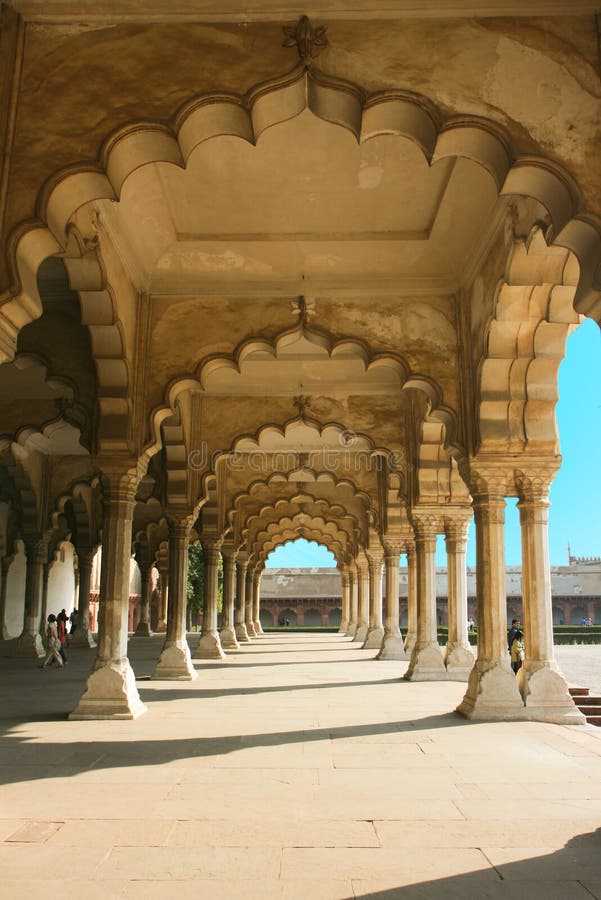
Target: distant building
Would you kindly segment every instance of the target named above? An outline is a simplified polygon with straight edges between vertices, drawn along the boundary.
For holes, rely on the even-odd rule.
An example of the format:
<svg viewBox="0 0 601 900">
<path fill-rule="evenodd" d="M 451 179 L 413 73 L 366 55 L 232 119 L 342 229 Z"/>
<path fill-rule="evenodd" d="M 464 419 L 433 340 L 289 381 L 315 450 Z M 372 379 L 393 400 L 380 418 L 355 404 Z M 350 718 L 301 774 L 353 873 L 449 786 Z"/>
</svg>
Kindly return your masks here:
<svg viewBox="0 0 601 900">
<path fill-rule="evenodd" d="M 280 620 L 287 621 L 291 625 L 320 626 L 339 625 L 341 620 L 341 588 L 338 568 L 266 568 L 261 583 L 261 621 L 264 626 L 277 625 Z M 601 623 L 601 558 L 582 558 L 570 556 L 569 566 L 552 566 L 551 573 L 554 624 L 580 624 L 582 618 L 590 617 L 593 623 Z M 506 583 L 508 618 L 522 615 L 521 567 L 508 567 L 506 571 Z M 437 608 L 439 625 L 447 625 L 447 587 L 446 568 L 437 568 Z M 476 597 L 476 568 L 467 567 L 468 615 L 477 620 Z M 399 609 L 402 628 L 407 625 L 407 569 L 401 566 L 400 573 Z"/>
</svg>

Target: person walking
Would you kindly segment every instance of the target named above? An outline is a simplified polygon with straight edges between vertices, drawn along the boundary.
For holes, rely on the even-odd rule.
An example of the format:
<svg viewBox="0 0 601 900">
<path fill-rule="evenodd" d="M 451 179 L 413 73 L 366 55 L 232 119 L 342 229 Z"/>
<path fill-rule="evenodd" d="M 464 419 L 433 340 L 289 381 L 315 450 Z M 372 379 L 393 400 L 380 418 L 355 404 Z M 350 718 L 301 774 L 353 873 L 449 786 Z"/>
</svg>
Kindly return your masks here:
<svg viewBox="0 0 601 900">
<path fill-rule="evenodd" d="M 47 620 L 46 637 L 47 635 L 47 653 L 42 668 L 46 669 L 48 665 L 51 661 L 55 661 L 59 667 L 63 667 L 63 663 L 60 652 L 60 642 L 58 634 L 56 615 L 50 614 Z"/>
<path fill-rule="evenodd" d="M 513 618 L 511 623 L 511 627 L 508 633 L 508 649 L 510 653 L 511 651 L 513 641 L 518 630 L 520 631 L 521 623 L 519 618 Z"/>
<path fill-rule="evenodd" d="M 525 650 L 523 638 L 523 632 L 517 628 L 511 646 L 511 667 L 516 675 L 522 665 L 525 658 Z"/>
<path fill-rule="evenodd" d="M 70 627 L 69 635 L 71 636 L 74 634 L 79 623 L 79 612 L 77 608 L 74 608 L 69 617 Z"/>
<path fill-rule="evenodd" d="M 67 625 L 68 619 L 65 608 L 56 616 L 56 623 L 59 642 L 59 652 L 64 664 L 68 664 L 68 657 L 66 652 L 67 638 Z"/>
</svg>

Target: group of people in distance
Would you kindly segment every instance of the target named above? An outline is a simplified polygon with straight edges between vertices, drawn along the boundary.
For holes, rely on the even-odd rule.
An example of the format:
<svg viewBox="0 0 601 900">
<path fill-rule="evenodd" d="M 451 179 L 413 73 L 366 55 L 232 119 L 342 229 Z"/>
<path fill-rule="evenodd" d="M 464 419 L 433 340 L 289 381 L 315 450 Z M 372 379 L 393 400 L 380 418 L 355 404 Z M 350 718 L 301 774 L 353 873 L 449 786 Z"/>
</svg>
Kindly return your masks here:
<svg viewBox="0 0 601 900">
<path fill-rule="evenodd" d="M 78 621 L 78 613 L 77 608 L 73 610 L 70 616 L 68 616 L 64 607 L 57 616 L 50 614 L 47 619 L 46 633 L 47 653 L 42 668 L 45 669 L 50 665 L 55 664 L 60 668 L 68 664 L 68 658 L 66 650 L 68 640 L 67 623 L 70 623 L 69 636 L 73 635 L 77 627 Z"/>
</svg>

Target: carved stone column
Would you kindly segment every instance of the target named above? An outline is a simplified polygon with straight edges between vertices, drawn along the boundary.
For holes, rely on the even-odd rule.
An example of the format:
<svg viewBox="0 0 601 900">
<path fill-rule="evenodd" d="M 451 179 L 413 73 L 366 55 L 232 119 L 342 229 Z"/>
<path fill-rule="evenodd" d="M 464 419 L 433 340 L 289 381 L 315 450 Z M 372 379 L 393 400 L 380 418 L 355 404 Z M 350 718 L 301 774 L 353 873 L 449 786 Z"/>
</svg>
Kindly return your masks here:
<svg viewBox="0 0 601 900">
<path fill-rule="evenodd" d="M 168 612 L 169 592 L 169 566 L 168 553 L 160 548 L 157 555 L 157 566 L 159 573 L 159 606 L 157 623 L 156 628 L 156 633 L 164 633 L 166 630 L 166 625 Z"/>
<path fill-rule="evenodd" d="M 263 569 L 255 569 L 253 577 L 253 623 L 256 635 L 259 636 L 264 634 L 260 621 L 260 588 Z"/>
<path fill-rule="evenodd" d="M 357 629 L 353 641 L 363 643 L 367 635 L 369 624 L 369 571 L 367 558 L 362 551 L 358 556 L 356 561 L 358 584 L 358 620 Z"/>
<path fill-rule="evenodd" d="M 376 659 L 391 660 L 402 660 L 407 659 L 399 624 L 399 564 L 401 545 L 400 541 L 385 541 L 385 550 L 386 604 L 386 617 L 384 635 L 380 652 Z"/>
<path fill-rule="evenodd" d="M 90 615 L 89 611 L 92 568 L 95 551 L 91 547 L 76 547 L 78 562 L 79 579 L 78 594 L 78 623 L 75 631 L 71 639 L 71 646 L 91 648 L 97 647 L 90 627 Z"/>
<path fill-rule="evenodd" d="M 348 568 L 345 566 L 340 569 L 341 591 L 341 600 L 342 612 L 340 628 L 338 633 L 342 634 L 346 634 L 348 630 L 350 618 L 350 578 Z"/>
<path fill-rule="evenodd" d="M 3 642 L 11 640 L 8 630 L 6 620 L 7 595 L 8 577 L 9 569 L 14 556 L 4 556 L 1 561 L 0 605 L 0 638 Z"/>
<path fill-rule="evenodd" d="M 554 657 L 551 583 L 548 537 L 548 493 L 554 470 L 546 474 L 541 464 L 535 473 L 516 472 L 516 484 L 518 488 L 522 546 L 522 590 L 525 648 L 525 660 L 518 673 L 518 684 L 525 703 L 527 718 L 564 724 L 584 724 L 584 717 L 575 706 L 564 677 L 557 667 Z"/>
<path fill-rule="evenodd" d="M 41 611 L 39 623 L 39 632 L 43 641 L 46 631 L 47 618 L 48 592 L 50 571 L 55 560 L 53 558 L 52 560 L 46 561 L 43 567 L 41 601 Z"/>
<path fill-rule="evenodd" d="M 140 570 L 141 580 L 140 617 L 135 633 L 134 637 L 150 637 L 152 634 L 150 619 L 151 607 L 151 578 L 152 564 L 148 559 L 138 560 Z"/>
<path fill-rule="evenodd" d="M 238 642 L 243 643 L 250 642 L 245 619 L 246 609 L 246 579 L 248 563 L 248 559 L 246 553 L 238 553 L 236 565 L 236 592 L 235 615 L 235 632 Z"/>
<path fill-rule="evenodd" d="M 186 634 L 187 579 L 188 571 L 188 552 L 190 524 L 186 518 L 180 521 L 169 520 L 169 601 L 166 636 L 162 651 L 152 678 L 163 680 L 193 680 L 198 677 L 192 662 Z"/>
<path fill-rule="evenodd" d="M 382 619 L 382 576 L 383 552 L 379 545 L 377 548 L 371 548 L 367 551 L 369 574 L 369 628 L 362 649 L 380 649 L 382 645 L 384 630 Z"/>
<path fill-rule="evenodd" d="M 467 692 L 457 711 L 470 719 L 514 719 L 523 717 L 523 703 L 510 662 L 507 645 L 506 579 L 504 545 L 504 513 L 507 487 L 502 475 L 480 473 L 473 481 L 471 492 L 475 517 L 477 570 L 476 575 L 478 646 L 477 659 L 469 677 Z"/>
<path fill-rule="evenodd" d="M 203 623 L 201 637 L 194 656 L 195 659 L 212 659 L 225 657 L 217 628 L 218 622 L 218 564 L 221 541 L 213 541 L 201 538 L 204 562 L 204 606 Z"/>
<path fill-rule="evenodd" d="M 101 573 L 100 584 L 100 616 L 97 654 L 82 697 L 70 718 L 75 719 L 132 719 L 147 711 L 139 696 L 134 677 L 127 654 L 130 572 L 133 508 L 137 482 L 130 474 L 105 473 L 103 481 L 104 505 Z"/>
<path fill-rule="evenodd" d="M 417 639 L 417 557 L 414 541 L 407 544 L 406 554 L 407 556 L 407 581 L 408 585 L 407 596 L 408 613 L 407 624 L 407 631 L 405 641 L 405 651 L 409 656 L 412 652 Z"/>
<path fill-rule="evenodd" d="M 234 618 L 235 588 L 236 578 L 236 552 L 232 549 L 222 549 L 223 569 L 223 623 L 220 635 L 222 647 L 226 649 L 239 649 L 240 645 L 236 637 Z"/>
<path fill-rule="evenodd" d="M 254 607 L 254 574 L 252 568 L 248 565 L 246 572 L 245 608 L 245 621 L 247 633 L 250 639 L 257 636 L 253 621 Z"/>
<path fill-rule="evenodd" d="M 436 538 L 438 531 L 438 521 L 435 516 L 426 514 L 414 514 L 413 518 L 415 534 L 417 569 L 417 638 L 413 648 L 409 667 L 404 677 L 409 680 L 418 681 L 446 680 L 446 669 L 437 637 L 436 590 L 436 568 L 435 564 Z"/>
<path fill-rule="evenodd" d="M 349 625 L 346 634 L 354 639 L 357 630 L 358 616 L 358 575 L 356 565 L 353 560 L 348 566 L 350 607 L 349 614 Z"/>
<path fill-rule="evenodd" d="M 468 516 L 460 515 L 445 518 L 445 538 L 447 557 L 448 603 L 448 639 L 445 652 L 445 659 L 448 677 L 453 680 L 467 681 L 474 663 L 475 657 L 468 640 L 467 616 L 467 577 L 466 562 L 467 534 L 472 512 Z"/>
<path fill-rule="evenodd" d="M 40 623 L 44 574 L 44 568 L 47 562 L 48 550 L 48 542 L 37 536 L 25 540 L 25 549 L 27 561 L 26 574 L 24 624 L 23 629 L 14 646 L 14 655 L 18 657 L 42 657 L 46 655 L 40 633 Z"/>
</svg>

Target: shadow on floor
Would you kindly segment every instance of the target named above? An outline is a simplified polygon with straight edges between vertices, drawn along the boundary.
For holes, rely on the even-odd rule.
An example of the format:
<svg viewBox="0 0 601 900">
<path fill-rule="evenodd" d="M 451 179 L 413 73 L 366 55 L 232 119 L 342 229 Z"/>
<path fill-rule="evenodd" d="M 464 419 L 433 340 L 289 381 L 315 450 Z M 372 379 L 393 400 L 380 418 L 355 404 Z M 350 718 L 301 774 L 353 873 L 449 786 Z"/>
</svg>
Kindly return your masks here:
<svg viewBox="0 0 601 900">
<path fill-rule="evenodd" d="M 580 834 L 571 839 L 560 849 L 522 859 L 459 875 L 426 881 L 407 886 L 397 887 L 365 893 L 361 889 L 361 881 L 353 880 L 354 891 L 346 900 L 431 900 L 525 900 L 531 898 L 550 900 L 589 900 L 601 897 L 601 878 L 599 861 L 601 857 L 601 827 L 594 831 Z M 371 880 L 377 881 L 379 875 L 375 871 Z M 432 848 L 428 851 L 435 857 L 436 849 Z"/>
<path fill-rule="evenodd" d="M 382 735 L 455 727 L 469 727 L 469 723 L 454 713 L 402 721 L 272 732 L 257 734 L 215 737 L 126 740 L 73 741 L 68 743 L 47 741 L 30 741 L 24 736 L 5 730 L 0 749 L 0 784 L 18 783 L 42 778 L 69 777 L 86 771 L 135 766 L 159 766 L 180 760 L 223 755 L 255 747 L 272 747 Z M 103 736 L 109 735 L 112 723 L 106 723 L 107 728 Z M 50 720 L 64 720 L 64 715 L 60 717 L 48 716 Z"/>
</svg>

